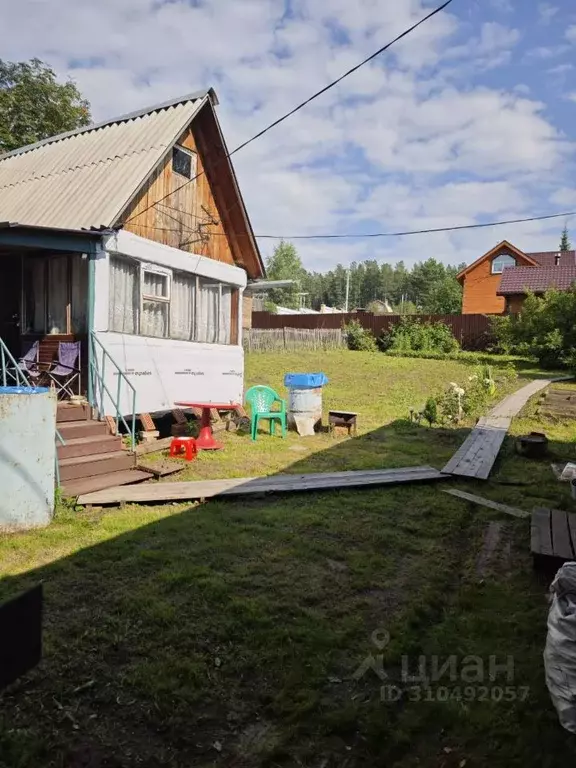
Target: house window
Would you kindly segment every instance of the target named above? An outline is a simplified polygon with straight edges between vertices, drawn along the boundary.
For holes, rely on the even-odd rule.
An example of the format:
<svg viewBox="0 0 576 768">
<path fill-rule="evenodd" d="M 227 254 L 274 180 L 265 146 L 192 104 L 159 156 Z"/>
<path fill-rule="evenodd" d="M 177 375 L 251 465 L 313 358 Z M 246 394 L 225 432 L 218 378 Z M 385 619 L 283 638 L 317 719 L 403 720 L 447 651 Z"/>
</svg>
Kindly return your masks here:
<svg viewBox="0 0 576 768">
<path fill-rule="evenodd" d="M 156 271 L 142 267 L 142 300 L 141 335 L 164 338 L 169 336 L 170 275 Z"/>
<path fill-rule="evenodd" d="M 516 260 L 511 255 L 507 254 L 501 254 L 492 260 L 491 269 L 491 274 L 502 274 L 505 268 L 512 267 L 516 267 Z"/>
<path fill-rule="evenodd" d="M 172 166 L 173 172 L 178 174 L 190 180 L 192 176 L 192 153 L 184 148 L 179 146 L 174 146 L 172 156 Z"/>
<path fill-rule="evenodd" d="M 121 257 L 110 257 L 110 296 L 109 327 L 111 331 L 147 336 L 225 345 L 238 342 L 232 338 L 232 327 L 237 328 L 238 301 L 233 299 L 236 290 L 231 286 L 183 272 L 176 272 L 172 274 L 150 265 L 141 265 Z"/>
</svg>

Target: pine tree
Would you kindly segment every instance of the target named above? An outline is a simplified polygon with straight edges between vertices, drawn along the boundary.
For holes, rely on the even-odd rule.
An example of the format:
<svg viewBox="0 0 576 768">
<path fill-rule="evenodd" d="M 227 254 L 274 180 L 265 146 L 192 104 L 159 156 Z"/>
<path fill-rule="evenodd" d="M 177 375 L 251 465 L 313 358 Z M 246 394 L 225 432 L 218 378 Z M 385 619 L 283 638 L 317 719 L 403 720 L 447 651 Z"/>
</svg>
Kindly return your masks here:
<svg viewBox="0 0 576 768">
<path fill-rule="evenodd" d="M 567 226 L 565 226 L 562 234 L 559 248 L 561 252 L 566 252 L 572 250 L 572 246 L 569 237 Z"/>
</svg>

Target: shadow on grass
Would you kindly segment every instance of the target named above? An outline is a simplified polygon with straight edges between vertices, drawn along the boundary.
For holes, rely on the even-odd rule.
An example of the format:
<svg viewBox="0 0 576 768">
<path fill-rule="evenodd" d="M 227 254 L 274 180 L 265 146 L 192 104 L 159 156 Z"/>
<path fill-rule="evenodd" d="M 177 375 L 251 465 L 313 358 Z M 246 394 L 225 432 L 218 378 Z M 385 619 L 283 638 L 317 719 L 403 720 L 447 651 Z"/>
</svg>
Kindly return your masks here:
<svg viewBox="0 0 576 768">
<path fill-rule="evenodd" d="M 46 594 L 45 658 L 40 667 L 1 696 L 0 765 L 21 768 L 36 766 L 67 768 L 157 768 L 161 766 L 314 767 L 411 766 L 522 766 L 542 768 L 551 753 L 559 765 L 575 759 L 576 748 L 558 727 L 542 681 L 541 654 L 545 633 L 545 591 L 531 573 L 526 520 L 507 520 L 493 571 L 478 577 L 476 563 L 491 514 L 440 493 L 442 486 L 427 485 L 211 501 L 203 505 L 63 513 L 50 529 L 12 538 L 13 546 L 1 550 L 8 560 L 23 547 L 27 572 L 0 581 L 2 599 L 42 580 Z M 514 656 L 515 685 L 530 689 L 528 697 L 504 703 L 493 700 L 381 700 L 382 680 L 397 680 L 404 658 L 421 656 Z M 294 461 L 288 472 L 303 473 L 378 466 L 443 465 L 469 431 L 430 429 L 399 421 L 353 439 L 337 440 L 327 449 Z M 511 494 L 543 494 L 551 485 L 543 464 L 516 457 L 509 439 L 495 468 L 495 483 L 482 485 L 482 493 L 511 504 Z M 357 681 L 353 675 L 369 654 L 381 654 L 385 679 L 371 672 Z M 391 633 L 388 646 L 375 646 L 371 634 L 378 629 Z M 551 441 L 554 455 L 570 458 L 575 448 Z M 498 486 L 497 481 L 527 479 L 530 487 Z M 34 568 L 52 552 L 61 559 Z"/>
</svg>

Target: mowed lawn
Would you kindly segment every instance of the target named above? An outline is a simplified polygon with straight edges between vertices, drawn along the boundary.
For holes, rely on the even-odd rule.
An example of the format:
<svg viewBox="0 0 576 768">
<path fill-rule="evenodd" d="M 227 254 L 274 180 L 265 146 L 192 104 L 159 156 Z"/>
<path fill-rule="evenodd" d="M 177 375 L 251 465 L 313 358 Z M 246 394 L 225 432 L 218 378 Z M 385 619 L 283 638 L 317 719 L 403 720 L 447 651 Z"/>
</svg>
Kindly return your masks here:
<svg viewBox="0 0 576 768">
<path fill-rule="evenodd" d="M 533 462 L 516 456 L 508 438 L 490 481 L 314 494 L 81 512 L 64 507 L 47 530 L 7 537 L 0 541 L 1 600 L 43 580 L 46 600 L 44 660 L 39 667 L 0 696 L 0 767 L 116 768 L 144 767 L 331 768 L 484 768 L 488 766 L 550 768 L 575 762 L 574 739 L 559 728 L 543 680 L 542 653 L 546 632 L 546 583 L 533 573 L 529 549 L 529 521 L 499 515 L 448 496 L 441 488 L 457 487 L 527 509 L 542 503 L 575 510 L 567 487 L 555 481 L 547 460 Z M 440 468 L 467 432 L 406 424 L 407 412 L 450 381 L 464 382 L 474 370 L 462 363 L 403 359 L 345 353 L 248 356 L 247 383 L 268 383 L 280 389 L 285 370 L 324 370 L 330 378 L 324 407 L 349 407 L 362 413 L 358 439 L 260 437 L 254 445 L 245 435 L 225 434 L 226 451 L 202 457 L 184 471 L 191 478 L 431 464 Z M 554 457 L 576 459 L 575 425 L 540 420 L 533 402 L 513 425 L 514 433 L 538 428 L 548 432 Z M 428 674 L 451 657 L 453 672 L 436 681 L 405 681 L 406 674 L 415 675 L 421 656 Z M 505 381 L 498 396 L 524 383 Z M 506 665 L 490 680 L 492 664 Z"/>
</svg>

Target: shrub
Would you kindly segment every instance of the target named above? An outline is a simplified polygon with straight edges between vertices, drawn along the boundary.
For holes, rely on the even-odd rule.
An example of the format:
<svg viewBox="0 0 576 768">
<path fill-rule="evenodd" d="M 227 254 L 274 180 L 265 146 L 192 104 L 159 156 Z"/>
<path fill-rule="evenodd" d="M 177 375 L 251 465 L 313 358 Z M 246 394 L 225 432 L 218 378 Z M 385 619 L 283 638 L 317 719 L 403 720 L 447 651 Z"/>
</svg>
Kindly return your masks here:
<svg viewBox="0 0 576 768">
<path fill-rule="evenodd" d="M 438 421 L 438 407 L 436 399 L 431 397 L 427 400 L 421 415 L 426 419 L 426 420 L 431 427 L 434 424 Z"/>
<path fill-rule="evenodd" d="M 529 293 L 519 315 L 496 319 L 493 323 L 493 331 L 496 337 L 498 348 L 508 352 L 512 351 L 518 354 L 529 354 L 535 356 L 542 367 L 551 368 L 563 366 L 576 370 L 576 288 L 563 292 L 554 290 L 548 291 L 542 298 Z"/>
<path fill-rule="evenodd" d="M 362 326 L 358 321 L 354 320 L 343 327 L 346 335 L 348 349 L 358 351 L 377 351 L 376 339 L 373 334 Z"/>
<path fill-rule="evenodd" d="M 391 352 L 432 352 L 446 354 L 458 352 L 460 347 L 449 327 L 442 323 L 423 323 L 416 319 L 404 318 L 387 332 L 383 333 L 379 338 L 378 345 L 382 351 Z"/>
</svg>

